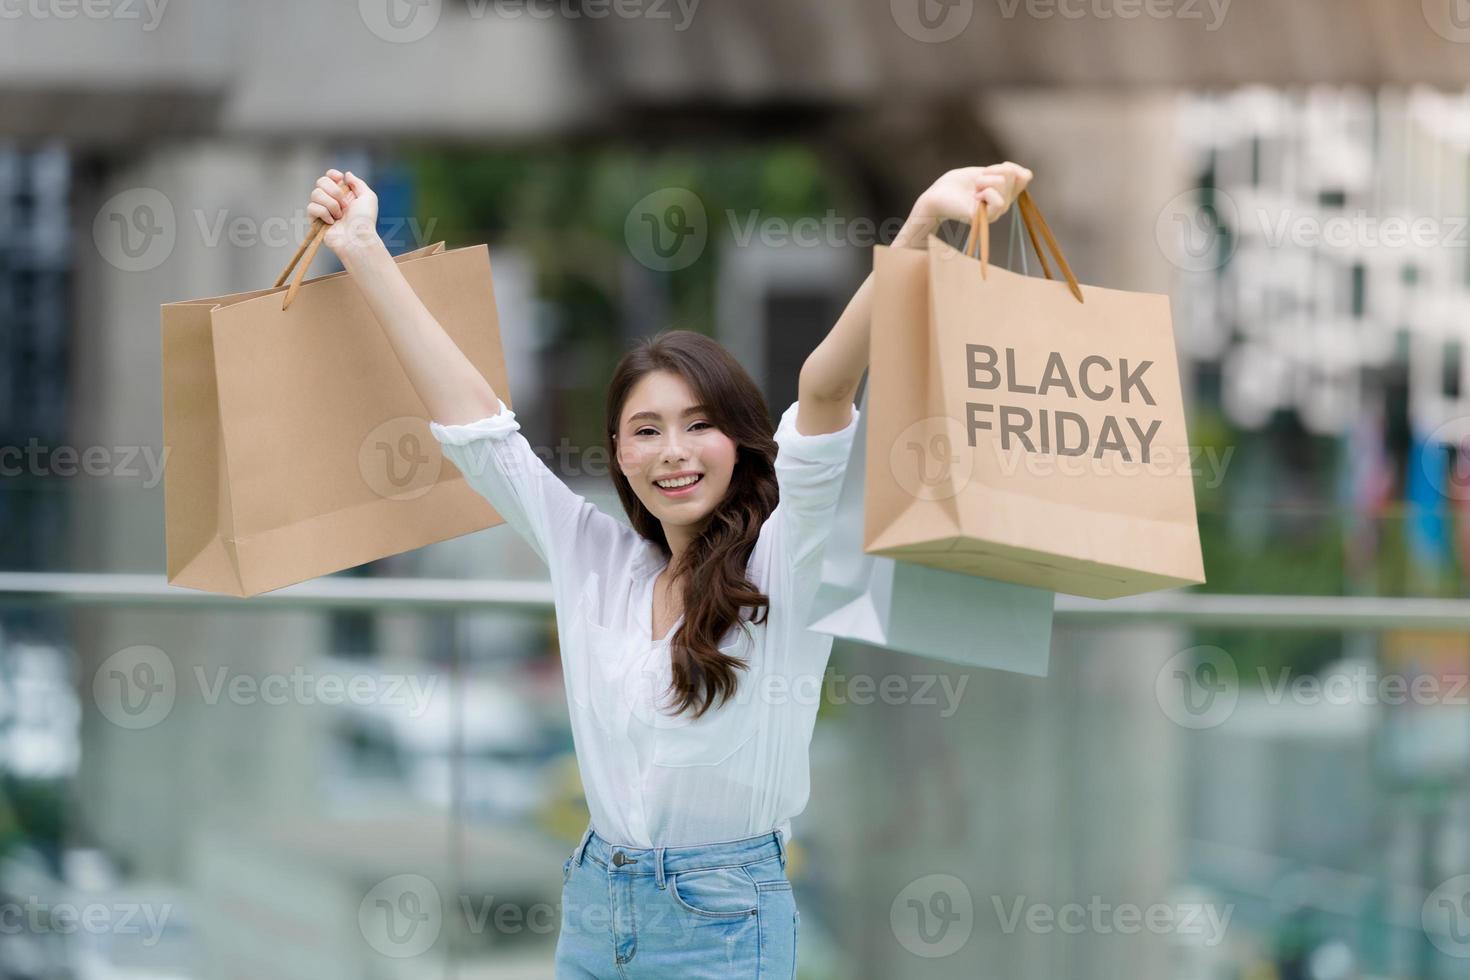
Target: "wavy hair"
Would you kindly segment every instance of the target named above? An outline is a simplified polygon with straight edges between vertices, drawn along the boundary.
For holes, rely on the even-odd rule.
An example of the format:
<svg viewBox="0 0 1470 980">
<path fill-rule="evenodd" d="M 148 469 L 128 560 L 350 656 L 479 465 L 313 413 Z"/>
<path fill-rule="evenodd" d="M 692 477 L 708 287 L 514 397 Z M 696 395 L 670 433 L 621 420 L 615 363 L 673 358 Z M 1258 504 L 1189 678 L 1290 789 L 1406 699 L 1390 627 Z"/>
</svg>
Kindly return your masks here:
<svg viewBox="0 0 1470 980">
<path fill-rule="evenodd" d="M 734 356 L 714 339 L 692 331 L 672 330 L 641 340 L 619 360 L 608 387 L 606 406 L 606 440 L 613 459 L 618 459 L 615 436 L 624 406 L 633 386 L 649 372 L 664 371 L 679 375 L 708 409 L 711 422 L 736 444 L 737 452 L 728 492 L 707 518 L 703 531 L 689 544 L 673 574 L 684 579 L 684 621 L 671 640 L 673 706 L 676 714 L 692 708 L 696 719 L 718 701 L 723 705 L 738 689 L 737 670 L 748 667 L 744 660 L 721 653 L 717 646 L 731 628 L 742 625 L 742 610 L 751 609 L 750 623 L 764 623 L 770 600 L 746 577 L 747 565 L 762 526 L 777 504 L 779 495 L 774 466 L 777 448 L 765 399 L 753 380 Z M 642 504 L 618 465 L 611 467 L 614 485 L 634 530 L 660 548 L 666 560 L 673 557 L 660 521 Z"/>
</svg>

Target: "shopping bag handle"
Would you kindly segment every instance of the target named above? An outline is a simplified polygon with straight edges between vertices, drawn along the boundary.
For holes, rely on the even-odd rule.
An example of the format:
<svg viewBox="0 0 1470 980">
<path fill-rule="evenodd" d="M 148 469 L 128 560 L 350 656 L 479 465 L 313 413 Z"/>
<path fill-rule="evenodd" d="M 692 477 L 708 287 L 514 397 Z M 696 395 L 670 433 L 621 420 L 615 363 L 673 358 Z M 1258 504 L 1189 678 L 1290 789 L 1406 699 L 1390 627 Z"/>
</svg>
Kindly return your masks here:
<svg viewBox="0 0 1470 980">
<path fill-rule="evenodd" d="M 1037 228 L 1054 255 L 1072 293 L 1080 303 L 1085 302 L 1079 285 L 1052 232 L 1028 190 L 1023 189 L 1016 199 L 1016 206 L 1026 228 L 1032 247 L 1040 262 L 1046 278 L 1050 280 L 1054 278 L 1037 234 Z M 977 200 L 964 250 L 965 255 L 971 255 L 977 239 L 979 248 L 975 256 L 980 260 L 982 278 L 986 278 L 989 261 L 989 230 L 988 207 L 983 199 Z"/>
<path fill-rule="evenodd" d="M 322 243 L 328 225 L 322 218 L 314 217 L 306 236 L 295 252 L 290 261 L 274 283 L 274 287 L 280 287 L 292 273 L 293 267 L 298 270 L 283 298 L 282 310 L 287 309 L 295 297 L 314 258 Z M 346 191 L 350 189 L 346 181 L 338 183 L 339 190 Z"/>
</svg>

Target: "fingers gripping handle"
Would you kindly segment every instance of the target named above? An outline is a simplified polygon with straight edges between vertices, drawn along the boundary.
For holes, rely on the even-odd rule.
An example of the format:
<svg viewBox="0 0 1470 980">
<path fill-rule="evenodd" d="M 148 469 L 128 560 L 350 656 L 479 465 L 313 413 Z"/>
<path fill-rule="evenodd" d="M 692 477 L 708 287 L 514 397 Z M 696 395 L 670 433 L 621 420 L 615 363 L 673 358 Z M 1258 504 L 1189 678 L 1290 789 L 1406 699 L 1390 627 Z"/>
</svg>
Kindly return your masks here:
<svg viewBox="0 0 1470 980">
<path fill-rule="evenodd" d="M 1079 303 L 1085 302 L 1080 287 L 1049 226 L 1027 190 L 1022 190 L 1016 201 L 1016 206 L 1026 228 L 1033 250 L 1040 261 L 1046 278 L 1054 278 L 1038 235 L 1038 231 L 1053 254 L 1070 290 Z M 964 250 L 967 255 L 972 253 L 977 237 L 979 241 L 979 254 L 982 277 L 986 278 L 989 261 L 989 230 L 988 207 L 981 198 L 976 205 Z"/>
<path fill-rule="evenodd" d="M 321 245 L 329 223 L 320 218 L 314 218 L 305 238 L 296 250 L 290 261 L 274 283 L 275 288 L 281 286 L 296 268 L 296 274 L 283 298 L 282 309 L 287 309 L 294 299 L 317 252 Z M 346 191 L 350 189 L 346 181 L 338 183 L 339 190 Z"/>
</svg>

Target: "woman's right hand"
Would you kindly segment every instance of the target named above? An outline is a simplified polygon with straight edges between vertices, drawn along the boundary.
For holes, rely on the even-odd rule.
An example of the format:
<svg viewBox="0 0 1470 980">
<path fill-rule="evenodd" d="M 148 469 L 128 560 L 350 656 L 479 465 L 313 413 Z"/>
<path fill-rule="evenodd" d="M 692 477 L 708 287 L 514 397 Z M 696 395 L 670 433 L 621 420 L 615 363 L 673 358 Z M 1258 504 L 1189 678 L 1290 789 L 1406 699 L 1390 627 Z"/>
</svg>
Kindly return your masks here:
<svg viewBox="0 0 1470 980">
<path fill-rule="evenodd" d="M 351 173 L 330 168 L 317 182 L 307 207 L 307 213 L 326 222 L 328 226 L 323 242 L 340 258 L 349 249 L 370 244 L 377 239 L 378 200 L 376 195 L 366 183 Z M 346 188 L 339 186 L 345 182 Z"/>
</svg>

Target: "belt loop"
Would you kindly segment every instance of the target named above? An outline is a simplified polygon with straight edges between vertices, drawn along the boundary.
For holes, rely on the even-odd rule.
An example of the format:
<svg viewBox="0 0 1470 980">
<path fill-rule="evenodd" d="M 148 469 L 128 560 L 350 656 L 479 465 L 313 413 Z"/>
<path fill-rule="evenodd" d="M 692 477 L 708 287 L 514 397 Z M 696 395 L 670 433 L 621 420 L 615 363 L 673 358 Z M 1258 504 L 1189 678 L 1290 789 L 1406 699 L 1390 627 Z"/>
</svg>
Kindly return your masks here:
<svg viewBox="0 0 1470 980">
<path fill-rule="evenodd" d="M 590 824 L 584 833 L 574 855 L 574 863 L 580 867 L 583 862 L 584 855 L 587 847 L 593 834 L 593 829 Z"/>
<path fill-rule="evenodd" d="M 778 855 L 783 871 L 786 867 L 787 861 L 786 849 L 782 839 L 782 835 L 779 829 L 772 832 L 778 851 Z"/>
<path fill-rule="evenodd" d="M 663 846 L 659 846 L 654 849 L 654 855 L 655 877 L 657 887 L 662 891 L 665 887 L 664 856 L 665 849 Z"/>
</svg>

